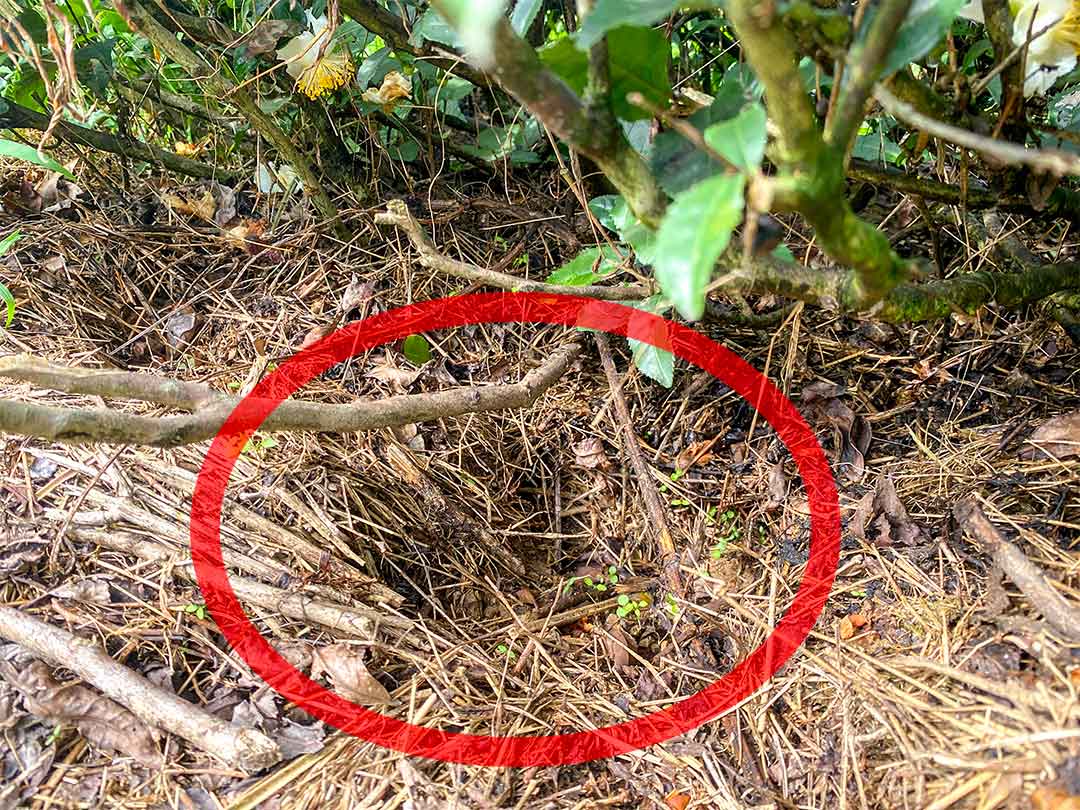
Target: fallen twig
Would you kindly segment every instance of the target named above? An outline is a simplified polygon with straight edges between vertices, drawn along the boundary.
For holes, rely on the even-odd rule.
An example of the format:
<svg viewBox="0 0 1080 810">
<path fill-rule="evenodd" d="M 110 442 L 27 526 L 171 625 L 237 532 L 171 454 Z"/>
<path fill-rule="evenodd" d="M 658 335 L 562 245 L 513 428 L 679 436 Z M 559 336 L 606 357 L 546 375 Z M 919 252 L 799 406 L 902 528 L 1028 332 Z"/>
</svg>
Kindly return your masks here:
<svg viewBox="0 0 1080 810">
<path fill-rule="evenodd" d="M 235 727 L 177 696 L 154 685 L 144 678 L 113 660 L 98 644 L 51 625 L 11 607 L 0 606 L 0 635 L 55 665 L 68 669 L 129 710 L 147 724 L 173 733 L 200 749 L 235 767 L 248 771 L 262 770 L 280 761 L 281 753 L 276 743 L 256 730 Z"/>
<path fill-rule="evenodd" d="M 315 623 L 358 639 L 375 642 L 378 632 L 382 630 L 396 638 L 402 638 L 415 628 L 415 623 L 405 618 L 359 606 L 346 606 L 316 599 L 302 593 L 280 589 L 251 579 L 230 575 L 229 582 L 238 599 L 298 621 Z M 176 572 L 192 582 L 198 582 L 189 552 L 173 552 L 157 543 L 114 531 L 109 532 L 91 529 L 72 530 L 73 536 L 113 550 L 134 555 L 144 560 L 164 565 L 172 564 Z"/>
<path fill-rule="evenodd" d="M 625 301 L 635 301 L 645 299 L 651 291 L 643 285 L 607 286 L 588 285 L 580 286 L 552 284 L 534 281 L 455 260 L 438 252 L 423 228 L 400 199 L 387 202 L 387 211 L 376 214 L 375 219 L 376 224 L 393 225 L 403 230 L 420 254 L 420 263 L 425 267 L 468 280 L 508 290 L 573 295 L 606 300 Z"/>
<path fill-rule="evenodd" d="M 603 368 L 611 389 L 617 417 L 623 432 L 623 444 L 634 470 L 640 493 L 648 511 L 652 531 L 663 555 L 663 577 L 666 584 L 675 594 L 682 596 L 682 588 L 678 570 L 678 556 L 666 522 L 664 513 L 652 475 L 642 456 L 633 427 L 606 335 L 595 331 L 594 338 L 598 348 Z"/>
<path fill-rule="evenodd" d="M 958 523 L 991 555 L 993 559 L 1025 595 L 1053 629 L 1072 641 L 1080 641 L 1080 610 L 1068 603 L 1063 596 L 1048 583 L 1042 573 L 1017 546 L 1006 540 L 989 521 L 982 509 L 973 498 L 967 498 L 956 504 L 953 511 Z"/>
</svg>

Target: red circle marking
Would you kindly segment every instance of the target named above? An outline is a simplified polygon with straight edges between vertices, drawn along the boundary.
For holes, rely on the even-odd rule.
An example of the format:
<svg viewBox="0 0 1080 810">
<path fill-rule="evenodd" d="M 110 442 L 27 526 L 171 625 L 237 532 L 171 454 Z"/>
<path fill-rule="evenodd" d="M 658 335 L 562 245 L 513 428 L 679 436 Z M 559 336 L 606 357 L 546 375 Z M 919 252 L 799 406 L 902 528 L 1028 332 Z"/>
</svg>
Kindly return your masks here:
<svg viewBox="0 0 1080 810">
<path fill-rule="evenodd" d="M 342 731 L 392 750 L 443 761 L 490 766 L 545 766 L 578 763 L 637 750 L 667 740 L 698 727 L 753 693 L 787 661 L 807 636 L 827 601 L 839 559 L 840 523 L 835 481 L 820 445 L 794 405 L 770 381 L 731 351 L 685 326 L 624 305 L 571 296 L 531 293 L 494 293 L 450 297 L 407 306 L 352 323 L 291 357 L 238 404 L 212 443 L 197 480 L 192 503 L 191 548 L 198 581 L 207 606 L 230 645 L 281 696 Z M 665 349 L 712 374 L 749 402 L 778 433 L 793 457 L 806 488 L 811 511 L 810 556 L 798 590 L 787 611 L 767 639 L 730 672 L 694 694 L 665 709 L 609 727 L 556 735 L 502 737 L 457 733 L 409 724 L 373 711 L 342 698 L 294 668 L 266 641 L 246 616 L 229 582 L 222 556 L 220 532 L 222 502 L 231 471 L 248 438 L 284 399 L 320 373 L 359 353 L 415 333 L 474 324 L 515 322 L 553 324 L 588 328 L 627 337 Z"/>
</svg>

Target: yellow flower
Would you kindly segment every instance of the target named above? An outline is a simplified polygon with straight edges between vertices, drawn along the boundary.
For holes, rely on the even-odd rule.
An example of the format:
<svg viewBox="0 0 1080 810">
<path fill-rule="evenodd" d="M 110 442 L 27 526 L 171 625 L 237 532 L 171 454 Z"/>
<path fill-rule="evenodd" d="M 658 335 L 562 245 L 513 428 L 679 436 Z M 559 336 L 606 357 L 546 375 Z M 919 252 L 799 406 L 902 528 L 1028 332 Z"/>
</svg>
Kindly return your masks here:
<svg viewBox="0 0 1080 810">
<path fill-rule="evenodd" d="M 318 54 L 326 42 L 328 25 L 325 15 L 317 18 L 305 11 L 311 30 L 300 34 L 276 52 L 278 58 L 286 63 L 287 72 L 295 79 L 297 88 L 312 99 L 347 85 L 355 75 L 355 68 L 347 48 L 334 41 L 329 42 L 321 59 Z"/>
</svg>

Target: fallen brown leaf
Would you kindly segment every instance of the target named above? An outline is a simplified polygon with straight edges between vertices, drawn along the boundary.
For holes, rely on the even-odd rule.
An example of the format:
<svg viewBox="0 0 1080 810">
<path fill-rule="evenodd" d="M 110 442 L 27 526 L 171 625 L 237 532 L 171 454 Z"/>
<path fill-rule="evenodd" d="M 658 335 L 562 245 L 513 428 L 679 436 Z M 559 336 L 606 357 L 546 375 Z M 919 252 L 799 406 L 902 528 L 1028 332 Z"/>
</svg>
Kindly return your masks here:
<svg viewBox="0 0 1080 810">
<path fill-rule="evenodd" d="M 868 624 L 868 619 L 862 614 L 856 613 L 842 617 L 838 625 L 840 640 L 848 640 L 855 636 L 858 630 Z"/>
<path fill-rule="evenodd" d="M 19 671 L 6 662 L 0 662 L 0 669 L 8 680 L 23 694 L 27 710 L 38 717 L 72 725 L 88 740 L 98 747 L 122 753 L 149 767 L 161 767 L 162 757 L 157 748 L 154 734 L 150 728 L 123 706 L 79 684 L 62 685 L 54 680 L 48 667 L 40 661 L 35 661 Z"/>
<path fill-rule="evenodd" d="M 365 706 L 385 705 L 391 702 L 391 696 L 382 684 L 371 675 L 364 663 L 366 652 L 365 648 L 343 643 L 338 643 L 314 650 L 312 657 L 311 676 L 314 679 L 325 673 L 330 677 L 334 688 L 342 697 Z"/>
<path fill-rule="evenodd" d="M 1054 787 L 1039 787 L 1030 795 L 1031 810 L 1080 810 L 1080 796 L 1074 795 L 1060 788 Z"/>
<path fill-rule="evenodd" d="M 315 344 L 332 333 L 336 327 L 336 323 L 315 326 L 307 333 L 300 344 L 299 349 L 305 349 Z"/>
<path fill-rule="evenodd" d="M 610 467 L 610 462 L 605 453 L 602 441 L 595 437 L 589 437 L 579 442 L 574 446 L 575 464 L 586 469 L 606 469 Z"/>
<path fill-rule="evenodd" d="M 671 810 L 684 810 L 689 804 L 691 800 L 691 796 L 673 789 L 664 799 L 665 805 Z"/>
<path fill-rule="evenodd" d="M 1020 453 L 1021 457 L 1028 460 L 1047 457 L 1059 459 L 1076 456 L 1080 456 L 1080 410 L 1052 418 L 1041 425 L 1025 442 L 1031 447 L 1024 447 Z"/>
</svg>

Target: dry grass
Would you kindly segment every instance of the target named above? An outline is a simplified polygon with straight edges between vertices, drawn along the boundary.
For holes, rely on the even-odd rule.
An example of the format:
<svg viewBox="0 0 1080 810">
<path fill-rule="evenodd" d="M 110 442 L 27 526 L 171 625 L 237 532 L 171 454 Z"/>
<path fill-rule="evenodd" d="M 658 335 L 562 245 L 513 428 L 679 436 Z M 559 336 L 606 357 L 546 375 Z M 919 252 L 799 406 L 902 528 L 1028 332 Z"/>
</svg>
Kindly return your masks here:
<svg viewBox="0 0 1080 810">
<path fill-rule="evenodd" d="M 1079 652 L 1045 630 L 1019 595 L 989 575 L 987 559 L 957 531 L 949 512 L 957 498 L 976 491 L 991 505 L 990 514 L 1071 599 L 1080 599 L 1080 460 L 1020 461 L 1016 448 L 1038 420 L 1079 407 L 1077 353 L 1056 327 L 1040 319 L 999 313 L 908 330 L 878 330 L 801 309 L 770 334 L 702 326 L 795 395 L 815 379 L 846 383 L 846 403 L 874 427 L 864 477 L 839 479 L 844 518 L 887 475 L 925 538 L 915 546 L 884 546 L 846 531 L 834 595 L 807 643 L 767 686 L 724 716 L 676 740 L 612 759 L 574 766 L 498 770 L 411 759 L 329 731 L 323 747 L 254 777 L 223 770 L 205 755 L 170 739 L 165 770 L 151 773 L 64 733 L 46 745 L 44 728 L 12 710 L 0 751 L 37 790 L 30 807 L 651 808 L 688 796 L 691 807 L 870 808 L 1022 807 L 1036 786 L 1080 778 Z M 422 630 L 405 643 L 373 646 L 366 664 L 395 698 L 387 713 L 411 722 L 484 734 L 551 733 L 607 725 L 646 713 L 699 689 L 758 645 L 798 588 L 808 540 L 805 500 L 789 463 L 784 504 L 768 509 L 771 469 L 787 457 L 774 434 L 722 385 L 682 368 L 671 392 L 632 374 L 624 386 L 646 458 L 654 467 L 689 586 L 685 610 L 673 624 L 659 603 L 624 621 L 597 614 L 544 632 L 526 629 L 521 618 L 564 594 L 569 577 L 611 565 L 639 591 L 655 586 L 657 554 L 620 443 L 606 382 L 590 354 L 530 411 L 477 415 L 364 436 L 293 435 L 241 457 L 228 497 L 277 528 L 263 533 L 227 517 L 225 547 L 254 561 L 290 571 L 289 588 L 319 589 L 345 602 L 378 604 L 378 597 L 353 591 L 295 548 L 307 541 L 390 585 L 402 599 L 383 594 L 381 609 L 417 619 Z M 63 221 L 48 216 L 18 223 L 25 235 L 3 277 L 20 299 L 17 327 L 3 335 L 4 351 L 27 351 L 65 363 L 126 365 L 236 389 L 261 365 L 288 357 L 312 328 L 327 325 L 352 275 L 376 284 L 375 307 L 386 309 L 464 289 L 413 265 L 405 243 L 354 213 L 361 236 L 350 244 L 285 227 L 272 255 L 252 256 L 209 230 L 163 217 L 147 228 L 115 209 Z M 306 724 L 307 718 L 274 698 L 224 644 L 212 622 L 184 610 L 201 601 L 196 589 L 167 569 L 99 548 L 81 534 L 82 515 L 122 502 L 130 512 L 109 529 L 183 548 L 190 492 L 183 475 L 198 471 L 205 445 L 175 450 L 52 447 L 8 437 L 3 452 L 4 542 L 37 537 L 46 551 L 32 568 L 0 581 L 0 600 L 105 643 L 114 655 L 230 720 L 241 705 Z M 559 329 L 486 325 L 431 336 L 437 373 L 420 379 L 412 390 L 516 379 L 566 338 Z M 568 254 L 542 227 L 498 226 L 502 215 L 450 207 L 436 234 L 448 251 L 491 266 L 523 238 L 535 273 Z M 304 389 L 304 397 L 338 402 L 395 392 L 366 373 L 405 360 L 392 348 L 353 359 Z M 325 629 L 254 609 L 250 617 L 276 643 L 341 641 Z M 108 582 L 109 599 L 92 604 L 54 595 L 56 589 L 88 579 Z M 189 346 L 169 346 L 169 318 L 188 306 L 200 324 Z M 688 445 L 720 435 L 711 456 L 673 480 L 676 458 Z M 576 463 L 574 447 L 590 437 L 601 440 L 610 468 L 588 469 Z M 8 384 L 0 394 L 70 405 L 95 403 Z M 461 541 L 470 523 L 522 562 L 509 568 L 498 549 Z M 434 487 L 435 498 L 401 473 L 402 452 Z M 841 619 L 854 612 L 868 620 L 852 638 L 841 638 Z M 715 557 L 729 509 L 740 533 Z M 569 587 L 579 604 L 596 596 L 579 581 Z M 835 435 L 820 429 L 828 451 L 836 452 Z M 465 517 L 450 521 L 438 497 Z"/>
</svg>

